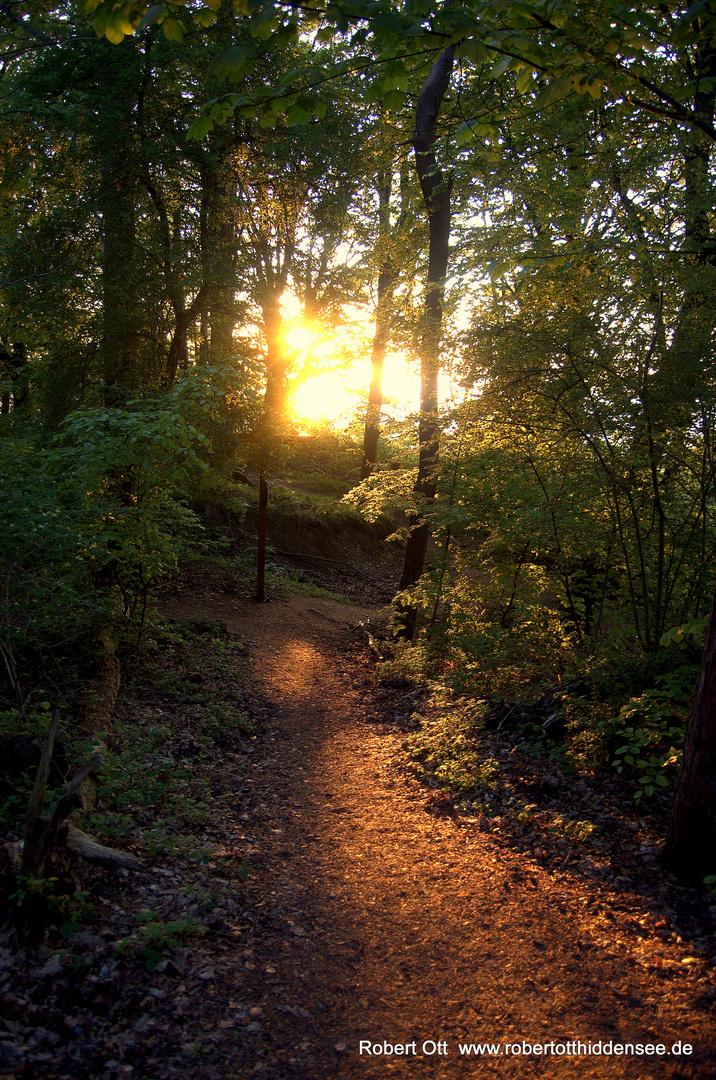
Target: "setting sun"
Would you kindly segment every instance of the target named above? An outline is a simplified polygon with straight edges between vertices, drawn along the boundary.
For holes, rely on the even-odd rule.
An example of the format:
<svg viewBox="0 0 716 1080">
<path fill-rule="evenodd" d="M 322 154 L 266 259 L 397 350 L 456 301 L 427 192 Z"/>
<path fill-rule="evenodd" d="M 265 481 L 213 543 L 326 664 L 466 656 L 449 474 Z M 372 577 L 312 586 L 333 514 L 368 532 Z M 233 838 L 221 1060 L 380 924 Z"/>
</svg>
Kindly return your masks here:
<svg viewBox="0 0 716 1080">
<path fill-rule="evenodd" d="M 296 297 L 288 292 L 283 295 L 281 303 L 284 326 L 284 341 L 302 368 L 296 380 L 292 394 L 292 409 L 297 419 L 325 420 L 337 427 L 346 426 L 357 409 L 364 408 L 371 376 L 371 353 L 375 326 L 372 313 L 367 307 L 355 304 L 344 304 L 337 324 L 331 327 L 309 325 L 301 319 L 302 307 Z M 382 411 L 384 418 L 400 419 L 418 411 L 420 402 L 420 379 L 418 367 L 401 348 L 388 352 L 385 360 L 383 386 L 385 401 Z M 448 374 L 442 372 L 439 381 L 439 395 L 441 404 L 453 399 L 455 390 Z"/>
<path fill-rule="evenodd" d="M 294 409 L 298 416 L 313 420 L 325 418 L 334 422 L 339 420 L 341 416 L 355 408 L 359 401 L 361 391 L 347 384 L 348 374 L 341 372 L 328 372 L 306 380 L 296 391 L 293 397 Z"/>
<path fill-rule="evenodd" d="M 285 337 L 286 342 L 290 350 L 299 354 L 307 352 L 312 345 L 314 336 L 312 331 L 304 325 L 298 325 L 291 328 L 286 332 Z"/>
</svg>

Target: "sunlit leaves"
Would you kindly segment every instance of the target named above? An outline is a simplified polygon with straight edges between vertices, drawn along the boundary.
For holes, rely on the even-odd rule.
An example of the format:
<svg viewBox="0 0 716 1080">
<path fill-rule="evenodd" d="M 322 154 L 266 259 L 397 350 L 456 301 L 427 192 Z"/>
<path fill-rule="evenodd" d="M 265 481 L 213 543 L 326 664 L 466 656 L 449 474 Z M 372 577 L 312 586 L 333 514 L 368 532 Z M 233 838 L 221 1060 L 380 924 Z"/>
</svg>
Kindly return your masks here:
<svg viewBox="0 0 716 1080">
<path fill-rule="evenodd" d="M 586 93 L 597 100 L 600 97 L 602 92 L 602 84 L 594 78 L 585 76 L 573 82 L 578 93 Z"/>
<path fill-rule="evenodd" d="M 531 68 L 524 68 L 519 74 L 516 81 L 516 88 L 519 94 L 528 93 L 536 88 L 536 82 L 534 73 Z"/>
<path fill-rule="evenodd" d="M 262 128 L 273 128 L 282 116 L 289 127 L 309 121 L 314 118 L 322 119 L 326 113 L 326 103 L 313 94 L 284 94 L 274 93 L 260 101 L 250 98 L 248 94 L 228 95 L 222 101 L 209 103 L 211 109 L 195 120 L 187 132 L 187 138 L 198 141 L 206 137 L 213 129 L 216 124 L 222 124 L 235 112 L 257 121 Z"/>
<path fill-rule="evenodd" d="M 522 66 L 520 60 L 509 56 L 502 56 L 494 66 L 491 73 L 493 78 L 497 79 L 506 72 Z"/>
<path fill-rule="evenodd" d="M 489 262 L 486 268 L 492 282 L 497 281 L 513 269 L 515 260 L 510 257 L 506 257 Z"/>
<path fill-rule="evenodd" d="M 543 87 L 536 96 L 534 103 L 535 108 L 542 109 L 567 96 L 573 89 L 571 76 L 563 76 L 550 82 L 547 86 Z"/>
<path fill-rule="evenodd" d="M 673 20 L 655 11 L 630 7 L 608 0 L 596 10 L 581 0 L 563 0 L 545 8 L 517 0 L 477 0 L 440 7 L 415 1 L 399 9 L 387 0 L 342 0 L 312 14 L 312 2 L 298 8 L 269 0 L 232 0 L 233 8 L 248 18 L 248 35 L 276 51 L 299 39 L 299 29 L 315 34 L 314 46 L 328 46 L 334 41 L 348 45 L 373 72 L 373 100 L 381 100 L 388 111 L 399 111 L 406 105 L 408 57 L 417 44 L 422 57 L 434 56 L 449 43 L 457 45 L 459 59 L 468 65 L 491 66 L 492 77 L 508 85 L 541 110 L 572 93 L 599 99 L 604 94 L 639 101 L 639 106 L 704 129 L 693 108 L 694 93 L 704 91 L 703 80 L 686 85 L 683 77 L 654 79 L 654 66 L 674 55 L 674 49 L 695 46 L 713 33 L 709 5 L 694 4 Z M 117 44 L 128 34 L 157 22 L 165 36 L 180 43 L 186 29 L 176 13 L 184 0 L 165 0 L 165 4 L 151 6 L 144 0 L 117 4 L 87 0 L 86 11 L 94 13 L 97 33 Z M 195 24 L 206 28 L 223 0 L 187 1 Z M 232 82 L 246 72 L 247 65 L 223 59 L 213 73 Z M 339 78 L 345 69 L 345 56 L 326 56 L 321 81 Z M 311 85 L 304 76 L 303 89 Z"/>
<path fill-rule="evenodd" d="M 95 17 L 95 30 L 98 37 L 105 37 L 113 44 L 120 44 L 125 36 L 133 34 L 134 26 L 122 9 L 114 10 L 103 4 L 98 10 Z"/>
<path fill-rule="evenodd" d="M 478 123 L 475 121 L 466 121 L 462 125 L 461 123 L 455 135 L 455 141 L 459 147 L 467 146 L 475 139 L 484 139 L 493 146 L 497 147 L 499 143 L 500 133 L 497 124 Z"/>
</svg>

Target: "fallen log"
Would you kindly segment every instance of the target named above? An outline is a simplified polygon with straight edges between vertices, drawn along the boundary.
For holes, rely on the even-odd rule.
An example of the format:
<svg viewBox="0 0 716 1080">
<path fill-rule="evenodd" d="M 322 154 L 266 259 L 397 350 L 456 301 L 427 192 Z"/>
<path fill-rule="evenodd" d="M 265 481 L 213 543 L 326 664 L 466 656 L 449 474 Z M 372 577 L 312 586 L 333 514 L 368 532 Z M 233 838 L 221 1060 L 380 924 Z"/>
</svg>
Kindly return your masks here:
<svg viewBox="0 0 716 1080">
<path fill-rule="evenodd" d="M 102 755 L 96 754 L 77 771 L 70 782 L 62 789 L 51 817 L 47 819 L 42 814 L 59 715 L 59 710 L 54 710 L 32 790 L 18 874 L 30 878 L 41 878 L 45 876 L 45 867 L 61 828 L 63 840 L 69 848 L 85 859 L 113 868 L 136 869 L 140 862 L 134 854 L 106 847 L 70 823 L 63 827 L 65 820 L 75 809 L 85 809 L 84 791 L 88 777 L 103 766 Z"/>
<path fill-rule="evenodd" d="M 85 832 L 68 822 L 65 841 L 69 849 L 88 861 L 115 869 L 138 870 L 140 865 L 140 860 L 134 853 L 118 850 L 105 846 Z"/>
</svg>

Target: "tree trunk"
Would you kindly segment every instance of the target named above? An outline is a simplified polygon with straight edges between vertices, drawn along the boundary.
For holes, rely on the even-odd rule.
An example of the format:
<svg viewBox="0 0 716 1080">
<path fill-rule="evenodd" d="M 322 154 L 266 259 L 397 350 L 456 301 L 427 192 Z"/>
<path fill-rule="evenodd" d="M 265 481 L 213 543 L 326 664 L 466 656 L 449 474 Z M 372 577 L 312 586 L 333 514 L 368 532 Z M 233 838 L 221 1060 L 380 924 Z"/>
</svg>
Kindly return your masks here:
<svg viewBox="0 0 716 1080">
<path fill-rule="evenodd" d="M 384 258 L 378 275 L 376 314 L 376 328 L 372 346 L 371 365 L 371 377 L 367 407 L 360 478 L 365 479 L 370 475 L 376 462 L 380 430 L 380 417 L 383 400 L 383 374 L 390 327 L 390 307 L 396 280 L 396 274 L 389 258 Z M 379 227 L 380 241 L 385 239 L 390 227 L 390 199 L 392 184 L 392 167 L 380 177 L 377 186 L 379 198 Z"/>
<path fill-rule="evenodd" d="M 113 403 L 121 399 L 137 387 L 136 355 L 137 339 L 135 332 L 138 303 L 135 275 L 135 209 L 136 187 L 134 177 L 129 174 L 128 155 L 118 146 L 107 152 L 102 162 L 102 243 L 103 251 L 102 268 L 103 290 L 103 367 L 108 399 Z"/>
<path fill-rule="evenodd" d="M 119 404 L 139 388 L 141 377 L 139 366 L 139 314 L 141 310 L 136 263 L 136 221 L 138 186 L 137 181 L 135 111 L 140 75 L 136 45 L 128 38 L 122 45 L 124 64 L 112 65 L 107 71 L 107 82 L 99 109 L 97 138 L 101 180 L 99 197 L 102 217 L 102 268 L 103 316 L 102 361 L 106 400 L 110 404 Z"/>
<path fill-rule="evenodd" d="M 283 332 L 283 319 L 280 300 L 285 284 L 285 279 L 280 278 L 276 286 L 267 285 L 262 291 L 261 306 L 265 345 L 266 387 L 264 403 L 265 417 L 268 439 L 273 440 L 277 433 L 285 425 L 289 410 L 289 397 L 287 377 L 291 362 L 291 357 L 286 347 Z"/>
<path fill-rule="evenodd" d="M 706 875 L 716 873 L 716 591 L 713 600 L 700 673 L 683 751 L 683 760 L 678 779 L 662 861 L 666 868 L 682 876 L 700 881 Z"/>
<path fill-rule="evenodd" d="M 206 291 L 209 363 L 215 364 L 235 354 L 234 331 L 238 320 L 237 287 L 236 277 L 237 243 L 233 201 L 234 196 L 233 153 L 238 141 L 238 137 L 228 124 L 211 144 L 208 156 L 201 169 L 202 199 L 200 224 L 202 268 Z"/>
<path fill-rule="evenodd" d="M 699 678 L 683 750 L 683 758 L 676 789 L 663 856 L 664 867 L 694 881 L 716 872 L 716 591 L 712 604 Z M 690 134 L 685 154 L 686 212 L 684 250 L 691 254 L 696 270 L 692 292 L 687 294 L 680 325 L 676 330 L 672 352 L 681 370 L 678 375 L 687 384 L 681 391 L 699 392 L 703 382 L 703 362 L 712 334 L 712 310 L 704 302 L 704 281 L 697 275 L 700 267 L 716 265 L 716 242 L 711 229 L 712 201 L 709 190 L 709 171 L 713 144 L 698 130 Z M 716 90 L 712 80 L 716 72 L 716 48 L 706 34 L 695 58 L 701 88 L 695 96 L 696 112 L 702 120 L 712 124 L 716 106 Z"/>
<path fill-rule="evenodd" d="M 428 216 L 429 228 L 429 254 L 427 284 L 421 341 L 421 390 L 419 432 L 420 443 L 418 476 L 415 490 L 422 498 L 423 505 L 434 500 L 436 491 L 439 443 L 439 428 L 437 415 L 438 397 L 439 348 L 443 298 L 449 251 L 451 181 L 445 177 L 437 162 L 434 149 L 437 119 L 444 95 L 448 87 L 454 60 L 454 46 L 445 50 L 434 64 L 419 96 L 416 113 L 416 126 L 413 138 L 416 166 Z M 404 566 L 399 585 L 401 591 L 416 583 L 423 573 L 430 528 L 424 518 L 424 510 L 420 507 L 409 519 L 410 533 L 406 547 Z M 414 635 L 417 611 L 413 606 L 402 606 L 402 636 L 411 639 Z"/>
</svg>

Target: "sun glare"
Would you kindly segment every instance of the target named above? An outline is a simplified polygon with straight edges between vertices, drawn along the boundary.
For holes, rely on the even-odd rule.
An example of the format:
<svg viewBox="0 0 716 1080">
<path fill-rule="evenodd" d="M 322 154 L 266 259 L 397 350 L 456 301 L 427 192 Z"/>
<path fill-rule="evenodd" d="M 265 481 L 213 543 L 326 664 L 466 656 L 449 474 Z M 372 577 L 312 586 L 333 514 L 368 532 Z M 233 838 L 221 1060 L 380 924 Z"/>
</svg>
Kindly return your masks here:
<svg viewBox="0 0 716 1080">
<path fill-rule="evenodd" d="M 336 427 L 346 427 L 358 407 L 364 408 L 371 373 L 370 356 L 355 361 L 345 370 L 322 373 L 306 380 L 293 394 L 293 411 L 297 417 L 312 420 L 325 419 Z M 382 411 L 383 417 L 399 420 L 420 409 L 420 378 L 416 365 L 409 362 L 404 352 L 397 351 L 386 356 L 383 385 L 385 401 Z M 447 373 L 441 373 L 439 379 L 439 399 L 442 405 L 454 399 L 455 390 Z"/>
<path fill-rule="evenodd" d="M 353 410 L 358 403 L 360 392 L 347 384 L 348 375 L 342 371 L 322 374 L 307 380 L 298 388 L 293 397 L 294 409 L 297 415 L 312 420 L 324 419 L 336 423 L 347 413 Z"/>
<path fill-rule="evenodd" d="M 282 314 L 285 321 L 285 343 L 297 357 L 305 357 L 308 368 L 316 372 L 302 381 L 292 394 L 292 409 L 297 419 L 324 420 L 336 427 L 346 427 L 359 407 L 364 407 L 371 376 L 371 347 L 375 327 L 368 309 L 354 304 L 343 305 L 343 320 L 328 333 L 317 331 L 301 321 L 301 305 L 289 292 L 282 297 Z M 386 355 L 383 386 L 385 401 L 382 416 L 400 419 L 418 411 L 420 398 L 420 379 L 417 366 L 409 361 L 405 351 L 396 350 Z M 439 396 L 442 403 L 449 401 L 455 393 L 448 376 L 441 372 L 439 383 Z"/>
<path fill-rule="evenodd" d="M 292 352 L 301 353 L 306 353 L 311 346 L 313 341 L 313 333 L 305 326 L 299 325 L 293 327 L 287 331 L 285 338 L 287 345 Z"/>
</svg>

